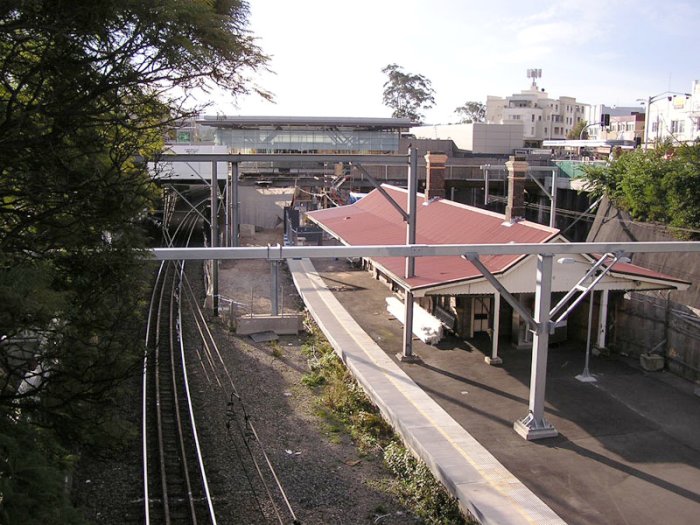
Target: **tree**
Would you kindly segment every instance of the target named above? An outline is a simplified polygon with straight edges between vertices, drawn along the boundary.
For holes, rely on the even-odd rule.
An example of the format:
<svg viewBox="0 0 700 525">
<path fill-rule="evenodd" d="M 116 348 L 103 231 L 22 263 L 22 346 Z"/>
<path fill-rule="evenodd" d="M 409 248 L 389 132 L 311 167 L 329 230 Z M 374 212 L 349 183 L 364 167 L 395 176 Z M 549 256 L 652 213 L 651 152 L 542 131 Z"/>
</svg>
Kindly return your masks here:
<svg viewBox="0 0 700 525">
<path fill-rule="evenodd" d="M 152 157 L 161 151 L 166 128 L 199 110 L 183 111 L 182 104 L 187 90 L 220 86 L 235 94 L 255 91 L 268 98 L 270 94 L 248 83 L 246 74 L 265 66 L 267 59 L 247 30 L 247 3 L 237 0 L 201 1 L 159 0 L 7 0 L 0 9 L 0 265 L 0 421 L 3 429 L 41 428 L 44 441 L 52 435 L 57 447 L 104 439 L 104 413 L 125 379 L 138 370 L 142 355 L 141 324 L 143 288 L 147 281 L 143 257 L 147 242 L 142 222 L 156 195 L 146 166 L 133 160 L 139 156 Z M 0 496 L 0 516 L 11 507 L 19 523 L 18 500 Z M 2 494 L 27 494 L 10 488 L 0 472 Z M 65 469 L 63 462 L 53 461 L 56 469 Z M 49 463 L 61 454 L 46 454 Z"/>
<path fill-rule="evenodd" d="M 466 123 L 485 122 L 486 118 L 486 106 L 482 103 L 474 101 L 468 101 L 463 105 L 456 108 L 454 112 L 460 117 L 459 123 Z"/>
<path fill-rule="evenodd" d="M 383 100 L 384 105 L 393 109 L 392 117 L 399 118 L 408 118 L 415 122 L 422 122 L 424 117 L 422 110 L 431 109 L 435 103 L 434 97 L 435 92 L 431 86 L 430 80 L 419 74 L 414 74 L 403 72 L 402 67 L 395 64 L 389 64 L 381 70 L 389 79 L 384 83 Z"/>
<path fill-rule="evenodd" d="M 634 219 L 665 224 L 676 229 L 676 236 L 685 239 L 698 239 L 700 227 L 700 144 L 686 145 L 675 147 L 666 144 L 653 149 L 646 150 L 638 149 L 624 153 L 606 166 L 588 167 L 584 169 L 586 183 L 595 198 L 605 194 L 618 207 L 629 212 Z"/>
<path fill-rule="evenodd" d="M 576 124 L 567 135 L 567 139 L 573 140 L 584 139 L 588 139 L 588 133 L 584 130 L 588 124 L 586 120 L 579 120 Z"/>
</svg>

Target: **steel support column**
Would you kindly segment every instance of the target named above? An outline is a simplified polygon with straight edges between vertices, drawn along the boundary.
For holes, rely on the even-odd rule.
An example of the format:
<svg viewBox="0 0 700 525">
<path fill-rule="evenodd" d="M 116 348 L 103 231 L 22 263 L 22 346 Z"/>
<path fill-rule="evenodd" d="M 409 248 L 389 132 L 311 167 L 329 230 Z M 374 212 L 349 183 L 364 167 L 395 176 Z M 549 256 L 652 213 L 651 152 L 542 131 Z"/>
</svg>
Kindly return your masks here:
<svg viewBox="0 0 700 525">
<path fill-rule="evenodd" d="M 589 383 L 598 381 L 589 371 L 589 362 L 591 349 L 592 329 L 592 325 L 594 302 L 595 292 L 591 289 L 589 297 L 589 308 L 587 330 L 587 332 L 584 370 L 580 374 L 574 377 L 580 381 Z"/>
<path fill-rule="evenodd" d="M 212 161 L 212 175 L 210 187 L 211 191 L 210 196 L 210 243 L 212 248 L 218 247 L 218 186 L 217 161 Z M 212 307 L 214 316 L 218 316 L 218 304 L 219 300 L 218 279 L 218 270 L 219 260 L 211 260 L 212 272 L 211 276 L 212 280 Z"/>
<path fill-rule="evenodd" d="M 231 164 L 231 186 L 232 190 L 231 195 L 231 243 L 232 247 L 240 247 L 240 212 L 239 189 L 239 162 L 235 162 Z"/>
<path fill-rule="evenodd" d="M 416 245 L 417 183 L 417 150 L 410 147 L 409 156 L 407 210 L 407 230 L 406 245 Z M 396 356 L 400 361 L 415 361 L 417 358 L 413 354 L 412 340 L 413 334 L 413 294 L 407 285 L 404 295 L 405 317 L 403 331 L 403 353 Z M 415 276 L 415 257 L 411 256 L 407 256 L 405 266 L 405 278 L 408 279 Z"/>
<path fill-rule="evenodd" d="M 609 296 L 609 290 L 605 289 L 601 291 L 598 330 L 596 347 L 600 349 L 605 348 L 607 343 L 606 341 L 607 331 L 607 319 Z"/>
<path fill-rule="evenodd" d="M 275 316 L 279 315 L 279 260 L 272 260 L 271 263 L 271 315 Z"/>
<path fill-rule="evenodd" d="M 230 167 L 227 162 L 227 170 L 225 188 L 225 214 L 224 237 L 224 245 L 227 247 L 231 247 L 231 234 L 232 230 L 231 226 L 232 218 L 232 200 L 233 192 L 232 188 L 231 171 Z"/>
<path fill-rule="evenodd" d="M 407 227 L 406 245 L 416 245 L 416 228 L 417 222 L 416 218 L 417 210 L 417 150 L 414 148 L 410 148 L 409 156 L 410 160 L 408 176 Z M 406 259 L 405 276 L 407 279 L 415 276 L 415 258 L 409 255 Z"/>
<path fill-rule="evenodd" d="M 549 226 L 552 228 L 556 228 L 556 220 L 557 198 L 557 174 L 560 168 L 555 168 L 552 170 L 551 187 L 551 193 L 550 200 L 551 206 L 550 211 Z"/>
<path fill-rule="evenodd" d="M 414 298 L 413 293 L 407 289 L 404 292 L 405 315 L 403 331 L 403 347 L 402 345 L 403 353 L 397 354 L 397 358 L 401 361 L 413 361 L 417 358 L 412 354 L 412 343 L 413 333 L 412 329 L 413 325 L 413 304 Z"/>
<path fill-rule="evenodd" d="M 497 290 L 494 294 L 493 309 L 492 347 L 491 356 L 485 356 L 484 360 L 487 364 L 494 365 L 498 365 L 502 364 L 502 360 L 498 355 L 499 332 L 500 324 L 500 301 L 501 295 Z"/>
<path fill-rule="evenodd" d="M 558 432 L 544 417 L 545 390 L 546 384 L 546 372 L 550 329 L 550 314 L 552 279 L 552 255 L 537 255 L 537 265 L 534 320 L 537 326 L 534 335 L 533 344 L 528 415 L 514 423 L 514 428 L 517 433 L 527 440 L 533 440 L 557 436 Z"/>
</svg>

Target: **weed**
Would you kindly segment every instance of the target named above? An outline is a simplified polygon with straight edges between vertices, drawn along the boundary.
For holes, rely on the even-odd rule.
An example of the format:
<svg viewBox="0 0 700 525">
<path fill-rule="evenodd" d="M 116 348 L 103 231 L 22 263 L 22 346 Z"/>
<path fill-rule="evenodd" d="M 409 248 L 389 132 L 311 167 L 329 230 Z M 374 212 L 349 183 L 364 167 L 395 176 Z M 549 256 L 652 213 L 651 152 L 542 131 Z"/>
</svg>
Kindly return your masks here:
<svg viewBox="0 0 700 525">
<path fill-rule="evenodd" d="M 416 459 L 412 453 L 404 447 L 395 439 L 384 448 L 384 460 L 386 465 L 397 477 L 400 483 L 397 492 L 398 497 L 428 524 L 433 525 L 463 524 L 476 522 L 466 521 L 461 513 L 456 499 L 447 492 L 441 483 L 437 481 L 425 463 Z"/>
<path fill-rule="evenodd" d="M 343 429 L 348 432 L 361 453 L 377 452 L 382 451 L 385 464 L 398 480 L 389 484 L 387 490 L 395 494 L 410 508 L 428 524 L 433 525 L 470 523 L 465 520 L 456 501 L 434 477 L 427 466 L 416 458 L 400 444 L 396 435 L 338 357 L 317 326 L 307 319 L 305 326 L 310 338 L 301 350 L 308 359 L 309 373 L 302 377 L 302 382 L 311 387 L 322 387 L 317 402 L 317 415 L 324 420 L 323 426 L 333 443 L 339 438 L 338 433 Z"/>
<path fill-rule="evenodd" d="M 269 346 L 270 346 L 272 352 L 272 356 L 279 359 L 280 358 L 284 356 L 283 350 L 281 346 L 278 341 L 274 340 L 276 341 L 271 341 Z"/>
<path fill-rule="evenodd" d="M 310 387 L 316 387 L 321 385 L 325 383 L 325 376 L 321 375 L 314 371 L 310 372 L 310 373 L 303 375 L 301 379 L 302 383 Z"/>
</svg>

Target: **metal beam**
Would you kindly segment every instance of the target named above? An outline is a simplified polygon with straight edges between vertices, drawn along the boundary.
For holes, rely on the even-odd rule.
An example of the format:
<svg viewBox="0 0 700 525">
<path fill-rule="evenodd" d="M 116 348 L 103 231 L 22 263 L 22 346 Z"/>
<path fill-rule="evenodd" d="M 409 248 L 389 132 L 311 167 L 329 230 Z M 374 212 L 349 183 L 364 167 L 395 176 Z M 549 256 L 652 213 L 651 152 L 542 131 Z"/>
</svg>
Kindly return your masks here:
<svg viewBox="0 0 700 525">
<path fill-rule="evenodd" d="M 386 257 L 461 256 L 467 253 L 482 255 L 507 255 L 546 254 L 555 255 L 600 253 L 624 251 L 626 253 L 667 253 L 700 252 L 700 242 L 680 241 L 678 242 L 619 242 L 579 243 L 467 244 L 453 244 L 437 245 L 419 244 L 411 246 L 403 245 L 322 246 L 279 246 L 272 250 L 262 247 L 206 248 L 187 248 L 179 247 L 150 249 L 149 253 L 158 260 L 255 259 L 269 259 L 343 257 Z"/>
<path fill-rule="evenodd" d="M 409 222 L 409 214 L 403 210 L 403 208 L 396 202 L 373 176 L 369 174 L 365 168 L 361 164 L 357 163 L 350 163 L 359 169 L 362 173 L 382 195 L 398 212 L 402 217 L 405 222 Z"/>
<path fill-rule="evenodd" d="M 275 316 L 279 315 L 279 260 L 273 260 L 270 262 L 271 266 L 271 315 Z"/>
<path fill-rule="evenodd" d="M 406 165 L 408 160 L 406 155 L 392 155 L 388 154 L 380 155 L 346 154 L 254 154 L 204 153 L 202 154 L 164 154 L 152 159 L 147 159 L 151 162 L 159 163 L 164 162 L 168 163 L 175 162 L 282 162 L 336 163 L 338 162 L 391 165 Z"/>
</svg>

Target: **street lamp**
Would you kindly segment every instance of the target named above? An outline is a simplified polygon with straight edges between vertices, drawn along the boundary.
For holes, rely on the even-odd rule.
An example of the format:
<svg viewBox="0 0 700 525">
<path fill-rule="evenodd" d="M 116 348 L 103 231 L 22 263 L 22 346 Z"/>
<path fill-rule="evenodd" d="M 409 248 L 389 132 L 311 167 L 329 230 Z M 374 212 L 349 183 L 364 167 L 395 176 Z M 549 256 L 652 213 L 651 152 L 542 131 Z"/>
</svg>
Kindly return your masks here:
<svg viewBox="0 0 700 525">
<path fill-rule="evenodd" d="M 671 92 L 667 91 L 647 98 L 645 114 L 644 137 L 644 145 L 645 149 L 648 149 L 649 120 L 651 104 L 665 98 L 669 101 L 673 100 L 677 96 L 682 96 L 687 99 L 691 97 L 690 93 Z M 657 120 L 658 118 L 658 111 L 657 113 Z M 657 128 L 657 135 L 658 133 L 658 126 Z"/>
</svg>

